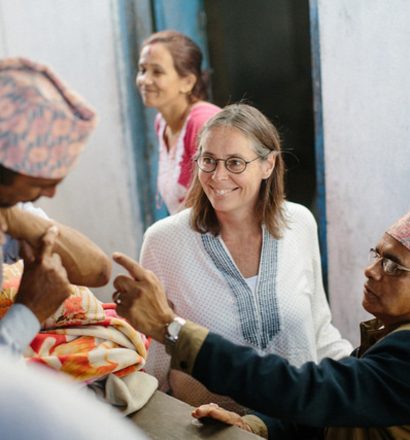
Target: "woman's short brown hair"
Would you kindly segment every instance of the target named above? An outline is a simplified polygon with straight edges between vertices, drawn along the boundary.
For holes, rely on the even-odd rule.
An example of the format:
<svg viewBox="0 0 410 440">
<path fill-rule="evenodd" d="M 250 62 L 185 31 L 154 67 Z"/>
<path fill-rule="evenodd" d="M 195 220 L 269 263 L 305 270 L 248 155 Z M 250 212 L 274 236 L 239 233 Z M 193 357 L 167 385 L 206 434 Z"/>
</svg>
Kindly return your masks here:
<svg viewBox="0 0 410 440">
<path fill-rule="evenodd" d="M 200 48 L 195 42 L 185 35 L 179 32 L 172 30 L 165 30 L 151 34 L 143 43 L 142 47 L 157 43 L 165 44 L 172 57 L 175 69 L 181 77 L 185 77 L 190 74 L 194 74 L 196 78 L 196 82 L 188 98 L 191 102 L 195 102 L 199 100 L 205 100 L 208 98 L 207 87 L 207 74 L 201 70 L 203 56 Z"/>
<path fill-rule="evenodd" d="M 217 127 L 230 127 L 240 131 L 251 140 L 255 152 L 261 160 L 266 160 L 268 155 L 273 152 L 276 157 L 275 166 L 269 178 L 261 182 L 258 205 L 254 213 L 260 217 L 261 223 L 265 225 L 272 236 L 280 239 L 282 227 L 286 224 L 283 211 L 283 203 L 285 198 L 284 187 L 284 181 L 285 165 L 281 153 L 281 144 L 278 132 L 274 126 L 258 109 L 246 104 L 238 103 L 229 105 L 210 119 L 204 126 L 199 134 L 197 158 L 201 153 L 203 142 L 208 132 Z M 196 169 L 193 180 L 186 199 L 186 206 L 192 207 L 191 220 L 191 225 L 193 229 L 201 233 L 211 232 L 215 235 L 219 233 L 220 227 L 213 208 L 200 183 L 198 176 L 198 170 Z"/>
</svg>

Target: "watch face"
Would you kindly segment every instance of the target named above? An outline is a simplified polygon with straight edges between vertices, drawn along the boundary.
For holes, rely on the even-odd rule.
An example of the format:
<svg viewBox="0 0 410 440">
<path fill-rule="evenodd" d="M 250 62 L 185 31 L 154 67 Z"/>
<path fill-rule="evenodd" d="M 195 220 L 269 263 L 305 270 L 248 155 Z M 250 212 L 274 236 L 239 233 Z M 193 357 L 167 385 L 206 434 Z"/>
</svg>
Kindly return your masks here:
<svg viewBox="0 0 410 440">
<path fill-rule="evenodd" d="M 168 326 L 168 333 L 171 337 L 175 338 L 177 337 L 182 326 L 180 323 L 174 320 Z"/>
<path fill-rule="evenodd" d="M 185 320 L 179 317 L 176 317 L 167 327 L 167 334 L 168 338 L 176 341 L 178 338 L 179 333 L 182 327 L 185 323 Z"/>
</svg>

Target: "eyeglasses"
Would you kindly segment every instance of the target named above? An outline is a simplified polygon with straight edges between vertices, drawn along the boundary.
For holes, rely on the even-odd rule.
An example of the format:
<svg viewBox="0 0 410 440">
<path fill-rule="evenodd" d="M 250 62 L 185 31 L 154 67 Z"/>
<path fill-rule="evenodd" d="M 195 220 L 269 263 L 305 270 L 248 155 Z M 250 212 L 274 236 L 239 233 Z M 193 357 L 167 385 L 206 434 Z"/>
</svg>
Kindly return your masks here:
<svg viewBox="0 0 410 440">
<path fill-rule="evenodd" d="M 372 248 L 369 252 L 369 261 L 372 265 L 376 262 L 381 261 L 382 268 L 384 273 L 388 275 L 395 276 L 399 276 L 403 272 L 410 272 L 410 268 L 407 268 L 399 264 L 388 258 L 381 256 L 376 250 Z"/>
<path fill-rule="evenodd" d="M 248 161 L 238 157 L 231 157 L 227 159 L 217 159 L 210 156 L 203 155 L 195 159 L 198 167 L 204 172 L 211 173 L 216 170 L 218 162 L 224 162 L 224 165 L 227 170 L 232 173 L 237 174 L 244 172 L 248 164 L 257 160 L 261 157 L 256 157 L 255 159 Z"/>
</svg>

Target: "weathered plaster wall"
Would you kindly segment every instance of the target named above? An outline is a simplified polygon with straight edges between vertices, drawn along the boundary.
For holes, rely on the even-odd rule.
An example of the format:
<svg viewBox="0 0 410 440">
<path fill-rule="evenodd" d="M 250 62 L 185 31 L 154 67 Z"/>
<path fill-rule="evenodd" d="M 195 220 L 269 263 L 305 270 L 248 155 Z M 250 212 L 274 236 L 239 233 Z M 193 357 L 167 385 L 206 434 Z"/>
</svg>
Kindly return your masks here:
<svg viewBox="0 0 410 440">
<path fill-rule="evenodd" d="M 367 250 L 374 246 L 387 226 L 410 208 L 410 3 L 406 0 L 318 0 L 322 83 L 327 203 L 327 231 L 329 258 L 329 292 L 335 322 L 342 331 L 357 343 L 357 323 L 368 315 L 360 308 L 364 280 L 363 269 L 367 263 Z"/>
<path fill-rule="evenodd" d="M 125 92 L 123 92 L 124 65 L 121 50 L 117 9 L 119 2 L 115 0 L 0 0 L 0 56 L 25 56 L 52 66 L 73 88 L 84 96 L 97 109 L 99 116 L 99 125 L 73 171 L 60 186 L 54 199 L 38 202 L 50 216 L 82 231 L 96 242 L 108 253 L 118 249 L 136 258 L 142 236 L 142 227 L 137 199 L 130 133 L 130 123 L 127 113 Z M 102 299 L 108 300 L 112 291 L 111 286 L 95 291 Z"/>
</svg>

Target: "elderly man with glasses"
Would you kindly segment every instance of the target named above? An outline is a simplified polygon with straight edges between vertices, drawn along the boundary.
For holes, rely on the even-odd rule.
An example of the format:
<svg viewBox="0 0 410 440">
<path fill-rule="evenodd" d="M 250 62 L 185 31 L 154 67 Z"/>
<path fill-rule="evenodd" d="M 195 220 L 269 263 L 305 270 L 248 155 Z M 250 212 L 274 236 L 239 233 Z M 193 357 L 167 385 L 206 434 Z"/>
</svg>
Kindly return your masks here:
<svg viewBox="0 0 410 440">
<path fill-rule="evenodd" d="M 137 263 L 122 254 L 115 254 L 113 259 L 129 271 L 130 276 L 118 276 L 114 284 L 117 290 L 114 295 L 119 313 L 128 318 L 135 327 L 164 344 L 171 355 L 173 367 L 191 375 L 215 392 L 228 395 L 248 407 L 260 412 L 260 419 L 254 416 L 239 417 L 212 404 L 197 408 L 192 415 L 199 418 L 206 416 L 217 418 L 267 436 L 268 432 L 272 438 L 308 438 L 307 431 L 299 426 L 319 429 L 314 435 L 334 440 L 363 439 L 410 439 L 410 211 L 387 230 L 375 248 L 371 250 L 371 263 L 365 270 L 366 281 L 364 285 L 362 306 L 377 318 L 361 324 L 361 345 L 351 356 L 338 361 L 324 358 L 317 366 L 311 361 L 296 369 L 278 355 L 260 356 L 250 348 L 235 345 L 202 327 L 176 316 L 168 304 L 161 285 L 153 273 L 145 270 Z"/>
</svg>

